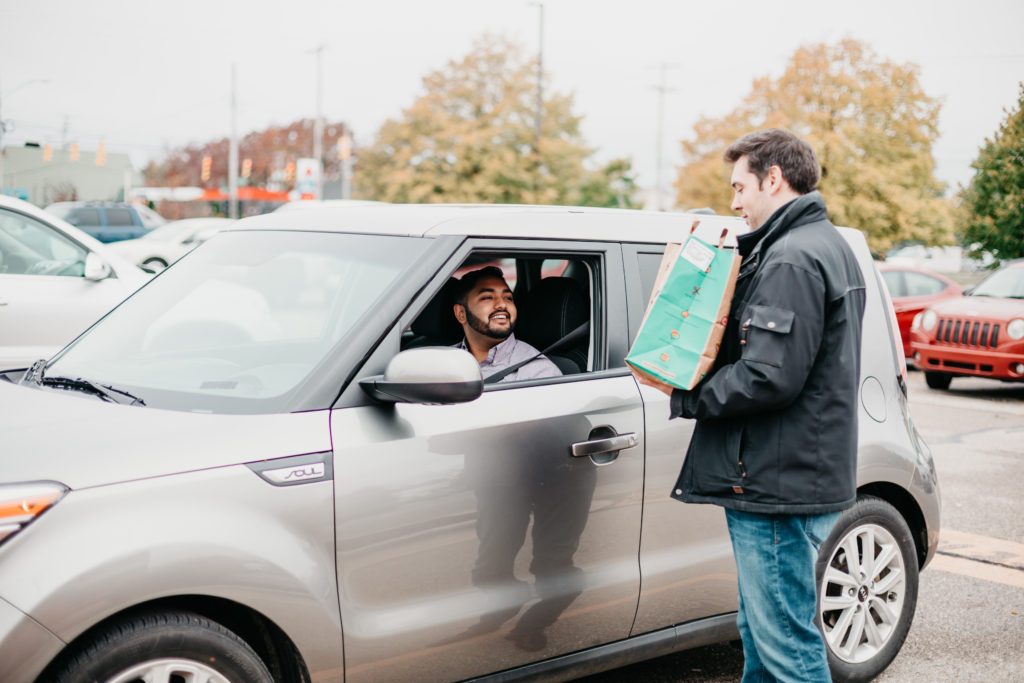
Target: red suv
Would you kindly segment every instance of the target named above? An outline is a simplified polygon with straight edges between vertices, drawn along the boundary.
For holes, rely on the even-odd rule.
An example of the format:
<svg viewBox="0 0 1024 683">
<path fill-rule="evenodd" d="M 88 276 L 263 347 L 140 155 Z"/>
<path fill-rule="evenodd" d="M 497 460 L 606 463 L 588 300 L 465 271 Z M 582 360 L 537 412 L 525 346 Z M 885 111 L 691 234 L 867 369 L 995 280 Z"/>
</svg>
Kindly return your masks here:
<svg viewBox="0 0 1024 683">
<path fill-rule="evenodd" d="M 928 387 L 946 390 L 954 376 L 979 376 L 1011 381 L 1024 381 L 1024 258 L 1009 263 L 989 276 L 964 296 L 934 304 L 915 318 L 911 330 L 913 359 L 917 367 L 924 371 Z"/>
</svg>

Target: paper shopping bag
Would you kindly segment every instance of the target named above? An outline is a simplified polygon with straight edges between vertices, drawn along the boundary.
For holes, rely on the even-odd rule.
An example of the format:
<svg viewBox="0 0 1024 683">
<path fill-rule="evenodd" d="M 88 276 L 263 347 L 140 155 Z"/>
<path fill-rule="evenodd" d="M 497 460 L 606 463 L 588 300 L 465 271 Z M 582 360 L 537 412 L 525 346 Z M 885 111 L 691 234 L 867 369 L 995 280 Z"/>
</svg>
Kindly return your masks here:
<svg viewBox="0 0 1024 683">
<path fill-rule="evenodd" d="M 724 229 L 717 245 L 703 241 L 694 234 L 696 222 L 684 243 L 668 243 L 641 327 L 625 360 L 631 367 L 680 389 L 691 390 L 713 366 L 724 332 L 741 259 L 737 251 L 723 246 L 728 231 Z"/>
</svg>

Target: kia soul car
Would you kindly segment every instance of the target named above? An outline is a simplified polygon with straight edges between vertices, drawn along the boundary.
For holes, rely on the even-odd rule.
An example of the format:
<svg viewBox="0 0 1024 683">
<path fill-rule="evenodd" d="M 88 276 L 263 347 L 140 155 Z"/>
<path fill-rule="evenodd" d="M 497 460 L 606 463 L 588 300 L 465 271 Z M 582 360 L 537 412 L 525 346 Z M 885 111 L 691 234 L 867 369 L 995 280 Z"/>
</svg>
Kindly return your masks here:
<svg viewBox="0 0 1024 683">
<path fill-rule="evenodd" d="M 382 205 L 285 212 L 247 219 L 218 234 L 160 274 L 58 354 L 0 382 L 0 681 L 350 681 L 567 680 L 658 655 L 738 637 L 735 569 L 723 511 L 715 506 L 682 504 L 669 497 L 695 423 L 669 419 L 668 397 L 634 381 L 623 360 L 641 322 L 666 243 L 684 238 L 699 217 L 698 236 L 745 228 L 738 218 L 548 207 Z M 872 678 L 897 655 L 914 617 L 919 573 L 937 550 L 940 494 L 932 459 L 908 412 L 903 357 L 891 305 L 861 233 L 842 229 L 864 271 L 867 286 L 859 422 L 859 498 L 821 548 L 819 618 L 837 679 Z M 490 384 L 460 342 L 451 289 L 460 274 L 485 264 L 502 267 L 518 303 L 517 336 L 547 353 L 561 376 Z"/>
</svg>

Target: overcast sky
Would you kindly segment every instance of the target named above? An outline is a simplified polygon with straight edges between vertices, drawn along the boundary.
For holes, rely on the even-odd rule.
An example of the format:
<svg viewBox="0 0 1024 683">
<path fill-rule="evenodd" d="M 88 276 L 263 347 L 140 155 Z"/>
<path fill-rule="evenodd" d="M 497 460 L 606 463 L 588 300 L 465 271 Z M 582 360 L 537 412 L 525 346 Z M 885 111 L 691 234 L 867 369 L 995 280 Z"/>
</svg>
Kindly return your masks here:
<svg viewBox="0 0 1024 683">
<path fill-rule="evenodd" d="M 383 120 L 396 117 L 421 93 L 424 74 L 468 53 L 474 40 L 489 32 L 508 36 L 533 52 L 538 48 L 539 7 L 525 0 L 393 0 L 273 2 L 262 0 L 133 0 L 0 0 L 0 116 L 16 125 L 5 137 L 6 144 L 76 142 L 90 150 L 103 138 L 109 151 L 128 151 L 139 165 L 173 147 L 229 135 L 231 126 L 230 77 L 232 62 L 238 65 L 238 135 L 316 115 L 315 46 L 322 45 L 324 118 L 349 122 L 361 146 L 370 143 Z M 694 2 L 687 0 L 544 0 L 545 91 L 572 92 L 587 142 L 599 150 L 597 158 L 632 157 L 641 185 L 653 186 L 656 175 L 659 64 L 666 64 L 662 177 L 667 188 L 681 159 L 678 141 L 692 136 L 692 125 L 699 116 L 724 114 L 738 105 L 757 76 L 779 76 L 797 46 L 851 37 L 868 43 L 883 59 L 919 64 L 925 93 L 942 99 L 941 136 L 934 149 L 938 177 L 952 186 L 970 181 L 970 161 L 1015 103 L 1024 72 L 1024 4 L 1018 0 L 941 1 L 929 3 L 869 0 L 857 2 Z"/>
</svg>

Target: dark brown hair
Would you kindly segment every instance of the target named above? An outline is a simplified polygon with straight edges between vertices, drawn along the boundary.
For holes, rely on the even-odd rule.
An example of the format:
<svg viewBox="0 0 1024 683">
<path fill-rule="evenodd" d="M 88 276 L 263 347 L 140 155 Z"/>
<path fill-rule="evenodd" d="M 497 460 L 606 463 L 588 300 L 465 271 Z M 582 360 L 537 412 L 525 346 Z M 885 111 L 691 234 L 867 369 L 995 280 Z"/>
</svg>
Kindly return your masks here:
<svg viewBox="0 0 1024 683">
<path fill-rule="evenodd" d="M 786 129 L 768 129 L 745 135 L 727 148 L 724 154 L 725 161 L 735 164 L 741 157 L 747 157 L 748 168 L 758 178 L 759 188 L 771 166 L 778 166 L 783 177 L 794 191 L 801 195 L 814 191 L 821 177 L 821 168 L 815 153 L 810 144 Z"/>
</svg>

